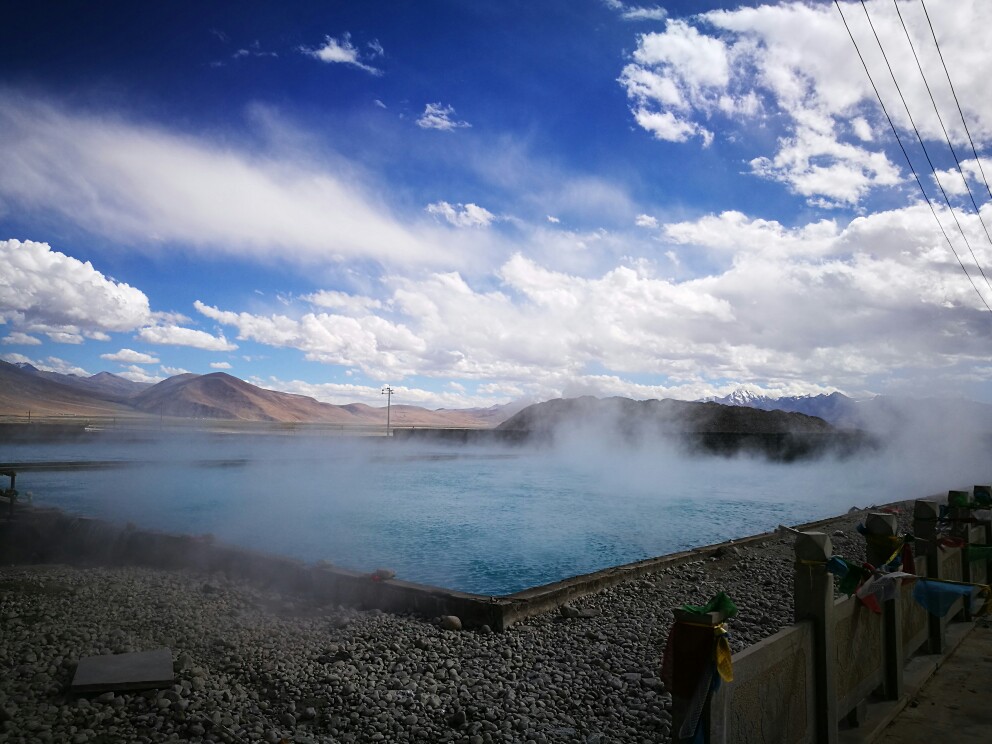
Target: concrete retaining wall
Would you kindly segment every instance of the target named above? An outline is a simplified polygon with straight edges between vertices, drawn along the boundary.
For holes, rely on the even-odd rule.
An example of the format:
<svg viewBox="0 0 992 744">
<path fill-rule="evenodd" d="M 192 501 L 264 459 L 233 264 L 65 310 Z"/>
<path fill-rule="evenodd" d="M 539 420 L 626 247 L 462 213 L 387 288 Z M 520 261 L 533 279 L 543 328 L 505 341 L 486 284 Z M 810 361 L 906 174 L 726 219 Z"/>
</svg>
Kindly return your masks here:
<svg viewBox="0 0 992 744">
<path fill-rule="evenodd" d="M 832 549 L 828 535 L 808 531 L 796 538 L 796 624 L 733 656 L 733 682 L 720 688 L 712 698 L 704 725 L 709 730 L 708 742 L 761 744 L 870 741 L 907 702 L 911 694 L 909 676 L 914 690 L 920 686 L 919 669 L 934 670 L 964 635 L 950 627 L 967 627 L 967 613 L 960 599 L 943 619 L 932 616 L 913 600 L 913 582 L 903 582 L 895 599 L 882 603 L 882 614 L 874 614 L 856 598 L 833 599 L 834 583 L 825 568 Z M 984 583 L 989 575 L 989 561 L 968 561 L 963 548 L 936 547 L 937 504 L 930 502 L 916 502 L 913 534 L 930 536 L 915 543 L 919 576 Z M 958 531 L 970 544 L 985 544 L 989 524 L 972 525 L 971 516 Z M 877 525 L 887 522 L 893 531 L 879 534 L 896 535 L 894 518 L 878 513 L 869 517 Z M 890 555 L 891 544 L 875 541 L 875 550 Z"/>
</svg>

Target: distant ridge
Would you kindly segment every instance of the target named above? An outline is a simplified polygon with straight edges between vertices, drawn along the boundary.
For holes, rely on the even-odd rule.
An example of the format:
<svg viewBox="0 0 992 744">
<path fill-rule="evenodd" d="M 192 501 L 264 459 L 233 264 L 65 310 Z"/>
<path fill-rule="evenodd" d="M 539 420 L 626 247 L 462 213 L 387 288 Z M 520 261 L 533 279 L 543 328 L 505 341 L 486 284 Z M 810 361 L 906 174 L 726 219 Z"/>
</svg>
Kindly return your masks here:
<svg viewBox="0 0 992 744">
<path fill-rule="evenodd" d="M 95 416 L 112 416 L 125 414 L 132 410 L 126 405 L 110 398 L 94 394 L 70 385 L 50 379 L 36 369 L 26 370 L 15 365 L 0 361 L 0 413 L 25 417 L 29 415 L 38 417 L 64 415 Z"/>
<path fill-rule="evenodd" d="M 280 423 L 308 423 L 350 426 L 386 426 L 386 409 L 356 403 L 342 406 L 320 402 L 310 397 L 263 389 L 223 372 L 199 375 L 189 373 L 175 376 L 153 385 L 133 383 L 109 373 L 101 373 L 88 378 L 42 372 L 29 365 L 15 365 L 0 361 L 0 414 L 19 417 L 36 416 L 137 416 Z M 397 426 L 488 428 L 502 420 L 496 410 L 479 415 L 468 411 L 432 411 L 417 406 L 393 405 L 390 412 L 391 424 Z"/>
<path fill-rule="evenodd" d="M 789 413 L 723 405 L 715 402 L 693 402 L 668 399 L 639 401 L 618 397 L 602 399 L 586 396 L 572 399 L 558 399 L 531 405 L 498 426 L 499 430 L 525 430 L 538 434 L 549 434 L 562 427 L 593 423 L 600 427 L 611 427 L 624 434 L 735 434 L 832 433 L 835 429 L 822 419 L 800 413 Z"/>
<path fill-rule="evenodd" d="M 616 444 L 623 446 L 654 446 L 663 440 L 690 453 L 728 456 L 746 454 L 787 462 L 831 452 L 842 457 L 878 445 L 872 438 L 857 432 L 840 432 L 822 419 L 795 412 L 769 411 L 739 406 L 729 406 L 714 402 L 692 402 L 667 399 L 639 401 L 619 397 L 600 399 L 587 396 L 573 399 L 557 399 L 530 406 L 498 426 L 495 432 L 513 441 L 568 443 L 570 435 L 605 445 Z"/>
<path fill-rule="evenodd" d="M 765 396 L 746 386 L 741 386 L 726 396 L 705 398 L 702 402 L 712 402 L 730 406 L 745 407 L 768 411 L 776 410 L 780 411 L 801 413 L 821 418 L 834 425 L 842 427 L 853 426 L 857 428 L 859 402 L 839 392 L 816 395 L 788 396 L 776 398 Z"/>
<path fill-rule="evenodd" d="M 818 395 L 792 396 L 773 398 L 761 395 L 746 386 L 741 386 L 728 395 L 720 398 L 709 398 L 703 400 L 727 405 L 769 411 L 797 412 L 819 417 L 840 429 L 866 431 L 887 436 L 894 435 L 910 426 L 921 427 L 947 426 L 959 430 L 992 432 L 992 406 L 963 398 L 941 397 L 917 398 L 886 396 L 876 396 L 866 400 L 857 400 L 838 392 Z"/>
</svg>

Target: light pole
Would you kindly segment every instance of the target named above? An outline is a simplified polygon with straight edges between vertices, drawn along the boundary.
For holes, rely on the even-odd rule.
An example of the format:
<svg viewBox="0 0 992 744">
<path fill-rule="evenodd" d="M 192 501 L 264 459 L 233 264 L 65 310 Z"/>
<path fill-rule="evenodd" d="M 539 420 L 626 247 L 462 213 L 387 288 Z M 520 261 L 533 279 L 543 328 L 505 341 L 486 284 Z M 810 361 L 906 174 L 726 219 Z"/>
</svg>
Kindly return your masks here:
<svg viewBox="0 0 992 744">
<path fill-rule="evenodd" d="M 391 396 L 394 391 L 391 387 L 387 385 L 381 390 L 381 394 L 387 395 L 387 421 L 386 436 L 390 437 L 390 424 L 391 402 Z"/>
</svg>

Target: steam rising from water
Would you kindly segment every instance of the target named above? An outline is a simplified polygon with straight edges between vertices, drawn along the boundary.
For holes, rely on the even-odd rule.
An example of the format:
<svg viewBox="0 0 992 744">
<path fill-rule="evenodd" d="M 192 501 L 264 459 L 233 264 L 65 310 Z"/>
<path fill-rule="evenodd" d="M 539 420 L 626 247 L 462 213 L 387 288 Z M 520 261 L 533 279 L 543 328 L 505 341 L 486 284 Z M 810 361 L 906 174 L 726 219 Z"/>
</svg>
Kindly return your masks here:
<svg viewBox="0 0 992 744">
<path fill-rule="evenodd" d="M 160 436 L 140 442 L 100 437 L 88 442 L 4 446 L 3 460 L 121 459 L 135 465 L 118 470 L 22 474 L 17 486 L 34 492 L 36 500 L 72 511 L 161 530 L 214 536 L 251 548 L 363 570 L 384 566 L 396 570 L 400 578 L 486 594 L 502 594 L 617 564 L 842 513 L 851 507 L 926 496 L 989 481 L 988 438 L 974 425 L 901 420 L 886 449 L 842 460 L 831 457 L 782 465 L 755 458 L 688 457 L 662 438 L 630 443 L 608 434 L 609 427 L 593 425 L 560 433 L 555 446 L 546 449 L 461 447 L 335 437 L 229 435 Z"/>
</svg>

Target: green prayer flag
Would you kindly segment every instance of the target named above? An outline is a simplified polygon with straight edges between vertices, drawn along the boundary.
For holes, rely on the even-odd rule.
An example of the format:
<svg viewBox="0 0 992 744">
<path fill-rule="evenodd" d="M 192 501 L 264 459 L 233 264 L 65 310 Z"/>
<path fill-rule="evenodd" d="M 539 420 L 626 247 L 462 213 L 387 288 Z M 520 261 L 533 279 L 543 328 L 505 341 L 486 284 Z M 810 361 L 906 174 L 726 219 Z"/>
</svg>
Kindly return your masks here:
<svg viewBox="0 0 992 744">
<path fill-rule="evenodd" d="M 725 593 L 721 591 L 712 598 L 704 606 L 684 605 L 680 608 L 684 611 L 694 614 L 703 615 L 712 612 L 719 612 L 723 614 L 726 619 L 732 618 L 738 614 L 738 609 L 729 596 Z"/>
</svg>

